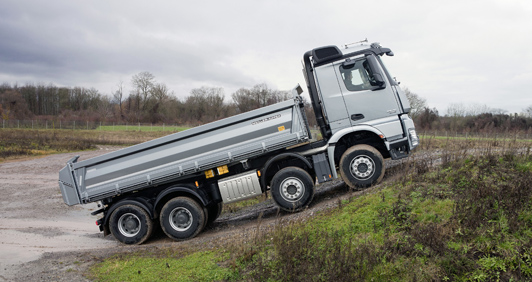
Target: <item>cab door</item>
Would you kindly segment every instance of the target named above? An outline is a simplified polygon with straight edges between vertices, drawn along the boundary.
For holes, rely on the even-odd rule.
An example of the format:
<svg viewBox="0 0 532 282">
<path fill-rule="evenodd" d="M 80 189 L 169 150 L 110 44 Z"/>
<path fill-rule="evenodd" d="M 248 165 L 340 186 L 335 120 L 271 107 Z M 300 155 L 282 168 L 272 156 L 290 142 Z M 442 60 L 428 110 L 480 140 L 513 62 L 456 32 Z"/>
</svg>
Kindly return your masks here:
<svg viewBox="0 0 532 282">
<path fill-rule="evenodd" d="M 333 67 L 335 71 L 345 103 L 351 125 L 366 123 L 370 123 L 374 120 L 396 116 L 401 112 L 393 90 L 376 58 L 374 55 L 362 55 L 334 63 Z"/>
<path fill-rule="evenodd" d="M 346 107 L 342 91 L 340 90 L 337 76 L 333 64 L 328 64 L 315 68 L 314 75 L 315 73 L 315 79 L 320 97 L 320 101 L 325 118 L 333 134 L 340 130 L 351 126 L 349 119 L 349 115 Z"/>
</svg>

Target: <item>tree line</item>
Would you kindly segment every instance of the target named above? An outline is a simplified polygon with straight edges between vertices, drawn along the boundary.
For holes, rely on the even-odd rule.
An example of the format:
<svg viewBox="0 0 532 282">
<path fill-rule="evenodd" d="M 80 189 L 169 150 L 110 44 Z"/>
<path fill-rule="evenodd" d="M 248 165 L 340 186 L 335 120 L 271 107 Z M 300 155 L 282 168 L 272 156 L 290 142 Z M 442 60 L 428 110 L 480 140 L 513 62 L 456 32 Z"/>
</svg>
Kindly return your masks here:
<svg viewBox="0 0 532 282">
<path fill-rule="evenodd" d="M 469 132 L 482 133 L 517 132 L 515 131 L 532 132 L 532 106 L 525 108 L 523 112 L 510 114 L 506 110 L 498 108 L 491 108 L 486 105 L 478 104 L 465 105 L 461 103 L 451 103 L 446 110 L 446 114 L 441 115 L 436 108 L 430 108 L 425 99 L 407 89 L 404 89 L 412 107 L 410 115 L 414 121 L 417 130 L 434 131 Z"/>
<path fill-rule="evenodd" d="M 93 88 L 75 87 L 59 87 L 52 84 L 38 84 L 28 83 L 21 85 L 4 83 L 0 85 L 0 117 L 5 120 L 19 120 L 39 118 L 44 119 L 56 119 L 68 121 L 76 120 L 139 123 L 171 123 L 195 125 L 206 123 L 279 102 L 291 98 L 290 92 L 275 90 L 264 84 L 258 84 L 250 88 L 242 88 L 231 94 L 231 101 L 227 99 L 223 88 L 217 87 L 204 87 L 192 89 L 188 96 L 179 99 L 164 83 L 157 82 L 154 75 L 149 72 L 142 72 L 133 76 L 130 83 L 131 89 L 130 93 L 125 93 L 125 83 L 121 81 L 117 85 L 116 90 L 110 95 L 106 95 Z"/>
<path fill-rule="evenodd" d="M 158 123 L 168 123 L 185 124 L 193 126 L 210 122 L 292 98 L 288 91 L 275 90 L 264 84 L 258 84 L 250 88 L 241 88 L 230 95 L 231 99 L 227 99 L 223 87 L 202 87 L 191 90 L 188 96 L 179 98 L 163 83 L 157 81 L 151 72 L 141 72 L 132 76 L 129 86 L 129 93 L 125 93 L 126 82 L 120 81 L 111 95 L 102 94 L 94 88 L 74 87 L 60 87 L 53 84 L 38 84 L 28 83 L 21 85 L 0 84 L 0 118 L 4 120 L 47 119 L 68 121 L 81 120 L 95 122 Z M 404 90 L 410 102 L 412 110 L 410 114 L 419 130 L 471 132 L 486 132 L 531 131 L 532 125 L 532 105 L 519 114 L 508 114 L 504 109 L 492 108 L 485 105 L 465 105 L 458 103 L 450 104 L 445 115 L 441 115 L 437 109 L 428 107 L 427 100 L 405 88 Z M 306 101 L 306 110 L 310 125 L 316 125 L 311 105 Z"/>
</svg>

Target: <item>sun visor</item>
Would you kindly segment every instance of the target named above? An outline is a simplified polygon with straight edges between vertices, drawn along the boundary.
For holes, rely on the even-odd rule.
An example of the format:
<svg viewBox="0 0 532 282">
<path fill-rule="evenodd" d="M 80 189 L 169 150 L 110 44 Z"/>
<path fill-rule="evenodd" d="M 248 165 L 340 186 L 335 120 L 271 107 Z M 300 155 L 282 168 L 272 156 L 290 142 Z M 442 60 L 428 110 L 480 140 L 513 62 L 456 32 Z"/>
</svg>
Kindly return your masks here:
<svg viewBox="0 0 532 282">
<path fill-rule="evenodd" d="M 343 55 L 339 48 L 336 46 L 327 46 L 318 48 L 312 50 L 312 55 L 315 65 L 319 65 L 325 62 L 332 61 L 342 57 Z"/>
</svg>

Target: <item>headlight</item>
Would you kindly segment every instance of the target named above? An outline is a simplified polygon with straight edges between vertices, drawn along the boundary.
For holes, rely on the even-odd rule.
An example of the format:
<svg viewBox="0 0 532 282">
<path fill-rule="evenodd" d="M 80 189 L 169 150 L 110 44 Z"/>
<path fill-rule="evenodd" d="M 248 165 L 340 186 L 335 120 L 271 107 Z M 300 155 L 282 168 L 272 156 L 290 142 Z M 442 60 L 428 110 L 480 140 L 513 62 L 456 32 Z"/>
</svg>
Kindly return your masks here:
<svg viewBox="0 0 532 282">
<path fill-rule="evenodd" d="M 409 133 L 412 146 L 412 149 L 418 146 L 419 144 L 419 139 L 416 132 L 414 128 L 410 128 L 408 131 Z"/>
</svg>

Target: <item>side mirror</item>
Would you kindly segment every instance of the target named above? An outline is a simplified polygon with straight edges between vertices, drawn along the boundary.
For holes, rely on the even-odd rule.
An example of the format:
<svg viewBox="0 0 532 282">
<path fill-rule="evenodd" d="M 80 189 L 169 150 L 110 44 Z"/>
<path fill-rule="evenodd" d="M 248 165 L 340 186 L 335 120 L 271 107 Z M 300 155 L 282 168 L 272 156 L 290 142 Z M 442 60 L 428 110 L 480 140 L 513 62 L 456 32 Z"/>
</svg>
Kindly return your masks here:
<svg viewBox="0 0 532 282">
<path fill-rule="evenodd" d="M 372 55 L 367 54 L 366 57 L 371 73 L 374 79 L 370 82 L 372 86 L 377 86 L 379 87 L 373 90 L 383 89 L 387 86 L 386 85 L 383 74 L 382 74 L 377 61 L 375 57 Z"/>
<path fill-rule="evenodd" d="M 374 75 L 375 85 L 373 86 L 378 86 L 384 88 L 385 88 L 385 82 L 381 74 L 379 73 L 374 73 L 373 77 Z"/>
</svg>

